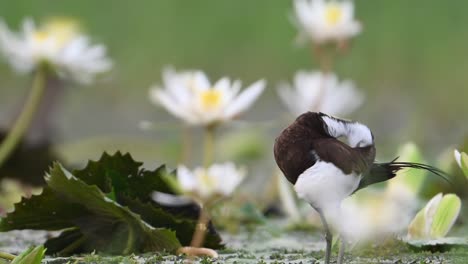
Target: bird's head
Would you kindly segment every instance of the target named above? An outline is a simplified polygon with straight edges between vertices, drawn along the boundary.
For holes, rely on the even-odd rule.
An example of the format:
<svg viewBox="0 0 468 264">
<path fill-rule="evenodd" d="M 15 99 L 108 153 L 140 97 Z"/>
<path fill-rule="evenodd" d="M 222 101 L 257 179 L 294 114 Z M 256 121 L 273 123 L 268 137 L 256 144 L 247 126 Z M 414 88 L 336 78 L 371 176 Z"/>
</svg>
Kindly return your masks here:
<svg viewBox="0 0 468 264">
<path fill-rule="evenodd" d="M 329 136 L 337 138 L 343 137 L 347 139 L 349 145 L 354 148 L 356 147 L 360 148 L 369 147 L 374 145 L 374 137 L 370 129 L 366 126 L 362 124 L 357 122 L 340 119 L 321 113 L 321 117 L 325 125 L 325 130 Z"/>
<path fill-rule="evenodd" d="M 348 134 L 348 142 L 351 147 L 357 147 L 361 148 L 364 147 L 368 147 L 374 145 L 374 137 L 372 133 L 368 127 L 359 123 L 354 123 L 349 127 L 351 127 Z"/>
</svg>

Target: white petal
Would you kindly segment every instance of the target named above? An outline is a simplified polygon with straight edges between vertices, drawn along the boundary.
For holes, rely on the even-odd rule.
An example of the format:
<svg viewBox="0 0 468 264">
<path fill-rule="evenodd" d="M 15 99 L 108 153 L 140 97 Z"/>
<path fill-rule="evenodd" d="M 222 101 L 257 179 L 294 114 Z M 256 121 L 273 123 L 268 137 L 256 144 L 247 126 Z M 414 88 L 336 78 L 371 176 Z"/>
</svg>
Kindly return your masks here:
<svg viewBox="0 0 468 264">
<path fill-rule="evenodd" d="M 246 175 L 244 170 L 237 170 L 235 166 L 232 162 L 227 162 L 222 164 L 214 164 L 209 168 L 208 172 L 212 177 L 216 178 L 216 182 L 218 183 L 216 187 L 216 192 L 225 196 L 230 196 Z"/>
<path fill-rule="evenodd" d="M 329 86 L 325 98 L 323 102 L 321 111 L 328 113 L 335 116 L 345 116 L 354 111 L 362 104 L 364 100 L 364 96 L 361 92 L 354 88 L 354 84 L 348 81 L 345 81 L 340 84 L 335 84 L 335 86 Z"/>
<path fill-rule="evenodd" d="M 457 150 L 455 148 L 454 152 L 454 156 L 457 163 L 460 168 L 462 167 L 461 160 L 461 153 Z"/>
<path fill-rule="evenodd" d="M 196 181 L 197 184 L 195 188 L 197 193 L 202 199 L 206 200 L 210 198 L 216 193 L 218 184 L 218 179 L 211 174 L 210 172 L 205 170 L 205 168 L 199 167 L 195 169 L 193 173 L 195 177 L 197 182 Z"/>
<path fill-rule="evenodd" d="M 298 102 L 296 94 L 292 88 L 287 84 L 283 83 L 278 86 L 277 91 L 278 94 L 282 102 L 288 109 L 293 115 L 298 115 L 303 113 L 307 111 L 307 108 L 303 107 L 303 104 L 299 103 Z"/>
<path fill-rule="evenodd" d="M 342 20 L 344 23 L 348 23 L 353 21 L 354 17 L 354 4 L 350 1 L 344 1 L 342 2 L 341 2 L 340 6 L 342 13 Z"/>
<path fill-rule="evenodd" d="M 177 179 L 183 191 L 187 192 L 191 192 L 195 190 L 197 186 L 197 183 L 194 174 L 192 174 L 188 168 L 182 165 L 179 165 L 177 169 Z"/>
<path fill-rule="evenodd" d="M 298 71 L 294 78 L 294 83 L 296 95 L 295 96 L 295 104 L 298 104 L 297 108 L 302 109 L 298 114 L 308 111 L 320 111 L 318 104 L 321 96 L 325 93 L 327 80 L 326 75 L 319 72 L 312 72 Z"/>
<path fill-rule="evenodd" d="M 247 88 L 238 95 L 231 103 L 227 108 L 225 112 L 225 118 L 230 119 L 249 108 L 254 102 L 261 94 L 265 88 L 266 82 L 263 80 L 259 80 Z"/>
<path fill-rule="evenodd" d="M 226 77 L 223 77 L 214 84 L 213 89 L 218 90 L 224 93 L 225 93 L 230 89 L 231 85 L 230 79 Z"/>
<path fill-rule="evenodd" d="M 306 26 L 307 25 L 312 21 L 313 21 L 313 15 L 310 9 L 310 7 L 309 3 L 305 0 L 295 0 L 294 3 L 294 8 L 298 21 L 302 26 Z"/>
<path fill-rule="evenodd" d="M 182 105 L 177 104 L 171 97 L 167 95 L 167 93 L 160 89 L 154 89 L 154 88 L 150 90 L 150 97 L 153 102 L 161 104 L 166 110 L 175 116 L 184 120 L 191 123 L 195 121 L 193 119 L 191 116 L 187 111 L 185 107 Z"/>
<path fill-rule="evenodd" d="M 189 205 L 193 203 L 192 199 L 186 196 L 174 195 L 166 193 L 156 191 L 151 194 L 151 198 L 156 202 L 159 204 L 167 206 L 182 206 Z"/>
<path fill-rule="evenodd" d="M 36 31 L 36 27 L 34 22 L 31 18 L 27 17 L 29 18 L 24 19 L 22 27 L 23 34 L 26 36 L 26 35 L 30 35 L 34 33 Z"/>
<path fill-rule="evenodd" d="M 205 73 L 201 71 L 196 71 L 193 75 L 194 86 L 196 86 L 192 88 L 203 90 L 206 90 L 211 88 L 211 85 L 209 80 Z"/>
</svg>

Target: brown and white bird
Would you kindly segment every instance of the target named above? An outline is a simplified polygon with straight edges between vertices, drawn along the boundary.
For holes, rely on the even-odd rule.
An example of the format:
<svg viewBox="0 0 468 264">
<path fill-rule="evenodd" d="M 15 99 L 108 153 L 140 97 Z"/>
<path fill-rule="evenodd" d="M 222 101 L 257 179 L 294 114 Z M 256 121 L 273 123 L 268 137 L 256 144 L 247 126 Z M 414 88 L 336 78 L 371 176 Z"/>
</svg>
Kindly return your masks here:
<svg viewBox="0 0 468 264">
<path fill-rule="evenodd" d="M 331 250 L 332 236 L 326 216 L 333 215 L 339 218 L 339 207 L 342 200 L 358 190 L 372 184 L 388 180 L 396 176 L 396 172 L 403 168 L 413 168 L 427 170 L 446 179 L 444 172 L 425 164 L 393 161 L 385 163 L 375 163 L 376 151 L 373 134 L 367 126 L 357 122 L 344 120 L 329 116 L 323 113 L 308 112 L 301 115 L 276 138 L 274 149 L 274 155 L 277 164 L 289 182 L 293 184 L 298 196 L 310 204 L 319 214 L 325 230 L 326 247 L 325 258 L 325 264 L 329 263 Z M 338 263 L 342 263 L 344 251 L 344 241 L 342 240 L 338 259 Z M 338 139 L 345 138 L 348 144 Z"/>
</svg>

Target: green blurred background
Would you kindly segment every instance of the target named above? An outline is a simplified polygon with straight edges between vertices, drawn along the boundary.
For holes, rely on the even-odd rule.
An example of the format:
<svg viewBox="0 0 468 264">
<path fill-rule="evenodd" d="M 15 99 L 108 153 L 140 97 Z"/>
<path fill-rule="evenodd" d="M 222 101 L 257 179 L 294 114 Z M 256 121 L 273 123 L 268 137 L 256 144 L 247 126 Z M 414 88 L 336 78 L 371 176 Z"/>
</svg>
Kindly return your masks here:
<svg viewBox="0 0 468 264">
<path fill-rule="evenodd" d="M 295 45 L 296 30 L 291 23 L 292 2 L 284 0 L 201 0 L 197 1 L 177 0 L 130 1 L 120 0 L 88 0 L 72 1 L 42 0 L 0 0 L 0 14 L 10 27 L 17 28 L 24 17 L 32 17 L 37 21 L 52 16 L 70 16 L 79 19 L 94 41 L 107 44 L 110 57 L 115 61 L 114 70 L 98 83 L 89 88 L 69 89 L 59 115 L 60 137 L 55 140 L 60 143 L 79 142 L 72 145 L 77 149 L 82 145 L 80 140 L 97 137 L 139 138 L 127 144 L 147 147 L 146 154 L 150 155 L 154 149 L 145 140 L 169 149 L 177 140 L 177 121 L 160 108 L 153 106 L 148 99 L 148 87 L 160 81 L 162 68 L 170 64 L 178 69 L 196 68 L 205 70 L 213 80 L 225 75 L 243 80 L 245 85 L 263 77 L 269 81 L 267 91 L 245 116 L 255 127 L 256 121 L 267 122 L 259 131 L 268 134 L 265 150 L 271 152 L 272 140 L 288 122 L 283 118 L 285 110 L 276 96 L 276 86 L 279 81 L 290 80 L 298 69 L 317 69 L 316 60 L 311 59 L 310 48 Z M 341 79 L 350 79 L 367 94 L 365 104 L 350 117 L 369 125 L 374 132 L 381 159 L 395 155 L 397 144 L 412 140 L 422 147 L 423 152 L 433 158 L 449 146 L 460 144 L 468 129 L 467 103 L 468 93 L 468 2 L 463 0 L 443 1 L 414 0 L 370 1 L 356 1 L 356 16 L 363 23 L 364 31 L 354 40 L 350 54 L 337 61 L 335 70 Z M 5 125 L 29 87 L 29 77 L 15 75 L 6 63 L 0 63 L 0 125 Z M 160 121 L 160 128 L 152 132 L 143 132 L 137 127 L 140 120 Z M 97 143 L 87 143 L 92 147 L 82 150 L 89 158 L 100 155 L 93 147 L 99 149 Z M 156 149 L 158 154 L 150 159 L 171 155 L 171 150 L 162 153 Z"/>
</svg>

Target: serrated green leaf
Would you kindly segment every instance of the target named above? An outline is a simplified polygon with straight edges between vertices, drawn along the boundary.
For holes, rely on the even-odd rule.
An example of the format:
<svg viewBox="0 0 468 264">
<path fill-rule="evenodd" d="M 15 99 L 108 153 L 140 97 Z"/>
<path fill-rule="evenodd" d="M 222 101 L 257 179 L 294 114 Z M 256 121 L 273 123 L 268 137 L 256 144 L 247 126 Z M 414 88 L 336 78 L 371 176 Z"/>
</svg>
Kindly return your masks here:
<svg viewBox="0 0 468 264">
<path fill-rule="evenodd" d="M 102 192 L 107 193 L 115 193 L 117 200 L 119 195 L 124 194 L 138 199 L 145 202 L 150 201 L 151 192 L 158 191 L 168 193 L 173 193 L 172 188 L 161 178 L 168 173 L 164 165 L 153 171 L 150 171 L 140 168 L 143 163 L 137 162 L 128 154 L 123 154 L 117 152 L 112 155 L 104 153 L 98 161 L 90 161 L 84 169 L 73 171 L 73 175 L 78 178 L 91 185 L 97 185 Z"/>
<path fill-rule="evenodd" d="M 438 206 L 434 215 L 430 231 L 430 237 L 435 238 L 440 238 L 445 236 L 449 231 L 455 222 L 459 214 L 461 207 L 461 200 L 457 195 L 453 194 L 448 194 L 443 197 Z"/>
<path fill-rule="evenodd" d="M 6 218 L 0 219 L 0 231 L 8 231 L 18 229 L 49 230 L 49 231 L 60 230 L 74 226 L 73 219 L 79 218 L 81 216 L 88 214 L 87 210 L 79 204 L 74 203 L 70 203 L 64 199 L 60 199 L 50 188 L 45 187 L 40 195 L 31 197 L 30 199 L 23 198 L 21 202 L 15 205 L 15 209 L 14 212 L 8 214 Z"/>
<path fill-rule="evenodd" d="M 164 250 L 172 252 L 178 249 L 180 245 L 174 233 L 166 229 L 154 228 L 142 220 L 140 216 L 110 199 L 95 185 L 91 186 L 78 179 L 58 164 L 55 164 L 46 179 L 48 185 L 57 195 L 70 202 L 80 204 L 86 208 L 91 214 L 87 217 L 83 216 L 74 220 L 74 224 L 79 227 L 81 231 L 87 239 L 87 243 L 91 243 L 96 246 L 95 250 L 111 253 L 122 254 L 128 254 L 136 252 L 155 251 L 160 251 Z"/>
<path fill-rule="evenodd" d="M 149 203 L 144 203 L 138 200 L 127 197 L 124 202 L 132 211 L 138 213 L 145 221 L 154 226 L 170 228 L 177 230 L 176 235 L 182 245 L 186 246 L 190 245 L 191 239 L 198 221 L 185 218 L 177 218 L 161 209 L 153 206 Z M 204 246 L 209 248 L 216 249 L 222 248 L 221 239 L 212 227 L 207 232 Z"/>
<path fill-rule="evenodd" d="M 171 193 L 171 187 L 163 180 L 164 176 L 175 177 L 163 166 L 151 172 L 140 167 L 142 164 L 133 160 L 129 154 L 117 153 L 113 155 L 104 154 L 99 161 L 92 161 L 83 169 L 71 173 L 58 164 L 54 164 L 47 177 L 47 185 L 42 194 L 31 198 L 15 205 L 15 211 L 0 221 L 0 231 L 7 231 L 15 229 L 65 230 L 61 235 L 46 242 L 48 252 L 66 255 L 96 251 L 114 254 L 125 254 L 136 252 L 156 251 L 160 250 L 173 251 L 179 247 L 181 240 L 183 245 L 188 245 L 192 237 L 199 211 L 199 207 L 195 204 L 179 207 L 168 207 L 159 205 L 151 199 L 151 193 L 155 191 Z M 221 239 L 211 225 L 205 245 L 212 248 L 222 248 Z"/>
<path fill-rule="evenodd" d="M 58 230 L 67 229 L 58 237 L 51 239 L 46 243 L 51 253 L 58 253 L 65 255 L 76 253 L 90 252 L 95 250 L 108 253 L 123 254 L 134 252 L 155 251 L 160 250 L 173 251 L 180 246 L 179 242 L 176 237 L 186 246 L 190 243 L 200 207 L 194 204 L 178 208 L 163 207 L 151 200 L 151 192 L 158 191 L 171 193 L 171 187 L 165 182 L 164 177 L 171 175 L 164 166 L 150 172 L 139 167 L 143 164 L 133 160 L 130 155 L 118 153 L 111 155 L 104 153 L 99 161 L 91 161 L 83 170 L 75 170 L 72 174 L 57 163 L 53 166 L 47 177 L 47 186 L 41 195 L 35 196 L 16 205 L 15 211 L 7 216 L 0 224 L 0 230 L 4 231 L 16 229 L 33 229 Z M 213 248 L 222 248 L 221 239 L 212 227 L 204 245 Z M 175 230 L 175 234 L 166 229 Z"/>
<path fill-rule="evenodd" d="M 12 261 L 11 264 L 40 264 L 43 258 L 46 251 L 46 250 L 43 245 L 34 247 L 32 247 L 23 252 Z"/>
<path fill-rule="evenodd" d="M 402 183 L 406 186 L 414 193 L 419 193 L 423 186 L 427 174 L 425 170 L 401 170 L 397 172 L 397 178 L 390 183 L 393 184 Z M 422 154 L 416 144 L 409 142 L 400 147 L 399 152 L 399 160 L 407 162 L 424 163 L 424 160 Z"/>
<path fill-rule="evenodd" d="M 426 225 L 425 216 L 425 208 L 422 208 L 416 215 L 411 222 L 408 227 L 408 236 L 412 239 L 421 239 L 425 237 L 425 229 Z"/>
<path fill-rule="evenodd" d="M 90 161 L 84 169 L 73 171 L 73 175 L 81 179 L 89 184 L 96 184 L 102 190 L 106 190 L 107 194 L 112 194 L 117 202 L 122 205 L 127 206 L 132 210 L 143 216 L 150 216 L 151 221 L 143 218 L 155 227 L 162 227 L 169 228 L 176 231 L 177 237 L 183 245 L 189 245 L 193 234 L 186 230 L 194 230 L 199 211 L 199 206 L 195 204 L 182 207 L 169 207 L 156 204 L 151 198 L 151 194 L 155 191 L 173 194 L 175 189 L 171 186 L 170 180 L 175 180 L 175 175 L 162 166 L 153 171 L 149 171 L 139 167 L 143 164 L 135 161 L 130 155 L 118 152 L 112 155 L 104 153 L 98 161 Z M 212 248 L 222 248 L 221 239 L 213 229 L 212 234 L 208 234 L 206 241 L 205 246 Z M 145 209 L 141 211 L 142 207 L 136 206 L 133 201 L 137 201 L 146 205 Z M 177 221 L 182 221 L 184 225 L 177 224 Z M 161 216 L 163 220 L 157 220 Z M 173 218 L 168 222 L 168 218 Z"/>
</svg>

